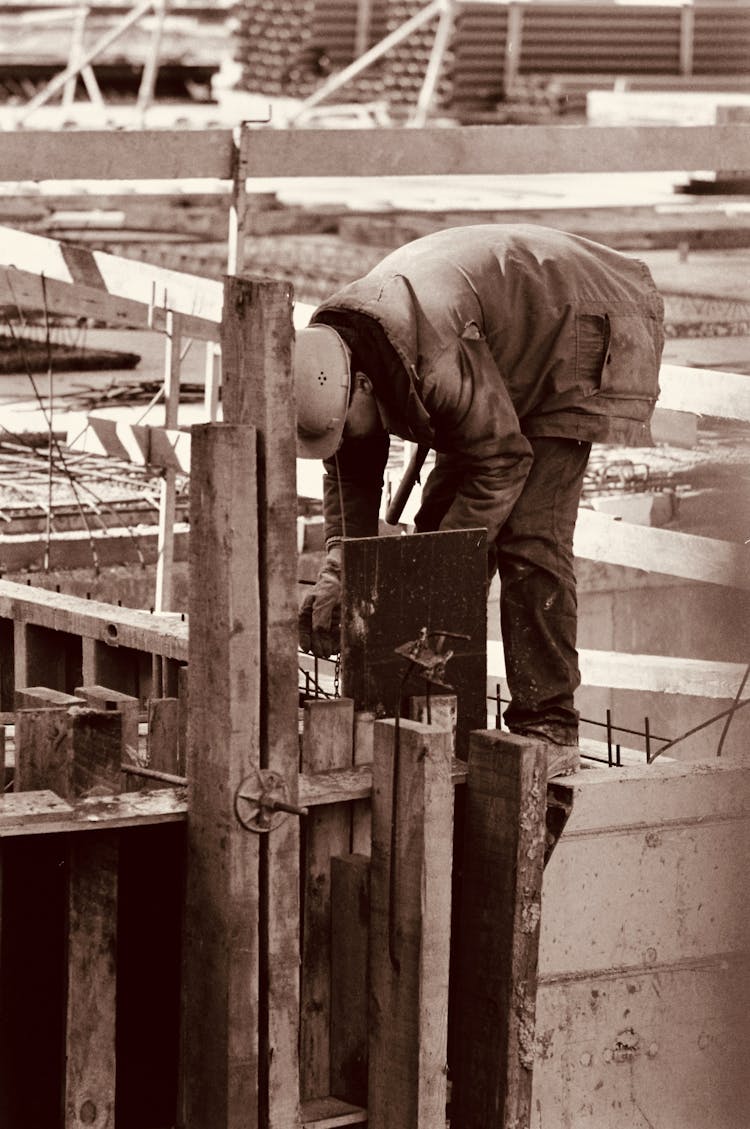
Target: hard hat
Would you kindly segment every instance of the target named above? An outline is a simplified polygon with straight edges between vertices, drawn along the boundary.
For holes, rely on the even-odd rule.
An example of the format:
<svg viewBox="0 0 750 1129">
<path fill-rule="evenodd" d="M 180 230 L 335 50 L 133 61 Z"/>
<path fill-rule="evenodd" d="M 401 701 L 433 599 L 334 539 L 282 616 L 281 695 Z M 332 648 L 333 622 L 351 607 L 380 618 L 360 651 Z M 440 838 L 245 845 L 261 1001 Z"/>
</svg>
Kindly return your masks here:
<svg viewBox="0 0 750 1129">
<path fill-rule="evenodd" d="M 341 336 L 332 327 L 322 324 L 305 328 L 296 332 L 294 351 L 294 377 L 297 406 L 297 457 L 323 459 L 333 454 L 340 444 L 349 402 L 351 352 Z"/>
</svg>

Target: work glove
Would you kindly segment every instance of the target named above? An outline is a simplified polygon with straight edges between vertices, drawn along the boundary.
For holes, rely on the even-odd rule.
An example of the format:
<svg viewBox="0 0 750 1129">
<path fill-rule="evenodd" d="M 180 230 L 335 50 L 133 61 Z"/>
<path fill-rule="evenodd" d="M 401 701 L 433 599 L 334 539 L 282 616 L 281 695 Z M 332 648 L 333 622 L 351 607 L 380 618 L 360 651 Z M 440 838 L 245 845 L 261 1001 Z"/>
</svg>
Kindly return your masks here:
<svg viewBox="0 0 750 1129">
<path fill-rule="evenodd" d="M 341 598 L 341 579 L 342 549 L 340 544 L 334 544 L 328 549 L 325 561 L 312 591 L 306 595 L 299 613 L 299 641 L 301 649 L 321 658 L 327 658 L 340 652 Z"/>
</svg>

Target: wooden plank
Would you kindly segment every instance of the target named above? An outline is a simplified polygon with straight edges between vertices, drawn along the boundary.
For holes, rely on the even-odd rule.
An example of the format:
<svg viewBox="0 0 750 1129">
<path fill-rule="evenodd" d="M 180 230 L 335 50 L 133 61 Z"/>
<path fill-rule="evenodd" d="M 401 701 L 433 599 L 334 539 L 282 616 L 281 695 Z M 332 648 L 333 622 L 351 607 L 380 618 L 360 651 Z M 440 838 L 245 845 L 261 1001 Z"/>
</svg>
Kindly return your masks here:
<svg viewBox="0 0 750 1129">
<path fill-rule="evenodd" d="M 349 854 L 331 858 L 331 967 L 334 971 L 331 984 L 330 1040 L 330 1089 L 333 1096 L 360 1106 L 367 1105 L 368 1075 L 368 989 L 370 886 L 370 858 L 363 854 Z"/>
<path fill-rule="evenodd" d="M 138 731 L 140 703 L 137 697 L 97 684 L 88 684 L 76 688 L 76 693 L 91 709 L 119 712 L 122 717 L 123 759 L 136 762 L 140 761 Z"/>
<path fill-rule="evenodd" d="M 15 690 L 15 710 L 31 708 L 54 707 L 67 707 L 75 705 L 85 704 L 85 699 L 80 695 L 73 695 L 57 690 L 42 686 L 20 688 Z"/>
<path fill-rule="evenodd" d="M 371 766 L 373 760 L 375 715 L 369 711 L 359 711 L 355 713 L 354 728 L 353 762 L 355 767 L 366 765 Z M 351 813 L 352 826 L 351 851 L 369 856 L 371 849 L 371 808 L 368 792 L 366 800 L 359 800 L 352 804 Z"/>
<path fill-rule="evenodd" d="M 166 823 L 183 823 L 187 817 L 187 802 L 184 788 L 166 788 L 155 791 L 122 794 L 109 797 L 89 797 L 69 805 L 53 792 L 46 790 L 32 790 L 0 796 L 0 838 L 13 838 L 46 834 L 65 834 L 150 826 Z"/>
<path fill-rule="evenodd" d="M 221 339 L 224 419 L 254 425 L 258 436 L 258 554 L 261 604 L 264 610 L 260 643 L 263 673 L 260 745 L 263 767 L 279 773 L 287 784 L 292 803 L 297 797 L 298 757 L 296 531 L 296 437 L 292 367 L 292 307 L 289 283 L 229 277 L 225 281 L 226 300 Z M 299 1124 L 299 935 L 299 884 L 295 877 L 299 864 L 299 828 L 296 819 L 287 819 L 263 842 L 261 863 L 267 900 L 263 910 L 264 931 L 261 949 L 261 977 L 268 987 L 268 1031 L 261 1031 L 261 1061 L 268 1070 L 267 1086 L 261 1087 L 269 1107 L 260 1114 L 268 1120 L 268 1129 L 288 1129 Z"/>
<path fill-rule="evenodd" d="M 544 862 L 546 794 L 545 745 L 496 731 L 472 733 L 467 788 L 458 991 L 463 1005 L 457 1014 L 458 1034 L 455 1044 L 451 1124 L 457 1129 L 486 1129 L 489 1125 L 530 1127 L 542 875 Z"/>
<path fill-rule="evenodd" d="M 142 327 L 166 328 L 166 311 L 185 315 L 184 332 L 190 336 L 213 340 L 218 338 L 223 306 L 223 287 L 221 282 L 85 248 L 78 248 L 47 237 L 2 226 L 0 232 L 0 272 L 0 300 L 23 308 L 46 309 L 50 312 L 73 313 L 78 302 L 78 314 L 100 318 L 110 323 Z M 78 136 L 70 132 L 66 138 Z"/>
<path fill-rule="evenodd" d="M 353 1125 L 365 1125 L 367 1121 L 367 1110 L 339 1100 L 332 1097 L 324 1099 L 316 1099 L 305 1102 L 302 1107 L 302 1119 L 303 1129 L 342 1129 L 346 1126 Z"/>
<path fill-rule="evenodd" d="M 174 616 L 162 616 L 135 609 L 130 609 L 3 580 L 0 580 L 0 616 L 25 624 L 32 624 L 68 634 L 96 640 L 113 647 L 125 647 L 183 660 L 187 660 L 187 623 Z"/>
<path fill-rule="evenodd" d="M 179 728 L 180 724 L 180 703 L 178 698 L 151 698 L 148 703 L 147 758 L 149 767 L 164 772 L 178 774 L 180 770 Z"/>
<path fill-rule="evenodd" d="M 50 568 L 54 570 L 91 569 L 94 563 L 94 551 L 100 568 L 122 565 L 153 564 L 157 558 L 157 530 L 150 526 L 63 531 L 52 535 L 49 540 L 38 533 L 30 534 L 4 535 L 0 550 L 0 567 L 4 572 L 41 571 L 44 566 L 45 553 L 49 553 Z M 175 524 L 175 542 L 174 555 L 176 560 L 186 560 L 189 526 L 182 521 Z M 157 442 L 156 452 L 161 448 Z"/>
<path fill-rule="evenodd" d="M 415 722 L 376 722 L 373 792 L 373 841 L 371 875 L 370 964 L 369 1123 L 378 1129 L 431 1129 L 445 1122 L 447 1037 L 453 807 L 451 776 L 450 734 Z"/>
<path fill-rule="evenodd" d="M 76 420 L 68 431 L 66 445 L 72 450 L 127 460 L 135 464 L 175 470 L 183 474 L 189 474 L 190 464 L 190 436 L 188 432 L 165 427 L 131 423 L 125 420 L 107 418 L 93 413 L 87 416 L 85 425 L 81 426 Z"/>
<path fill-rule="evenodd" d="M 578 515 L 573 545 L 575 556 L 611 564 L 617 564 L 650 572 L 741 589 L 750 589 L 750 547 L 716 539 L 626 523 L 604 514 L 581 508 Z"/>
<path fill-rule="evenodd" d="M 728 419 L 750 421 L 750 382 L 746 375 L 711 369 L 702 369 L 683 366 L 663 364 L 660 369 L 659 380 L 659 405 L 665 408 Z"/>
<path fill-rule="evenodd" d="M 260 606 L 257 563 L 256 443 L 252 427 L 210 423 L 194 428 L 191 503 L 190 620 L 190 655 L 191 705 L 188 740 L 188 852 L 183 999 L 183 1063 L 184 1121 L 197 1129 L 255 1129 L 259 1125 L 258 1092 L 260 837 L 247 832 L 234 816 L 235 796 L 249 770 L 257 763 L 260 740 Z"/>
<path fill-rule="evenodd" d="M 303 940 L 300 1009 L 300 1094 L 302 1100 L 330 1095 L 330 1029 L 331 1021 L 332 963 L 331 857 L 350 851 L 350 812 L 340 804 L 319 806 L 310 812 L 304 825 L 303 882 Z M 353 703 L 348 699 L 308 701 L 304 706 L 304 728 L 301 747 L 301 766 L 303 771 L 312 772 L 351 767 L 354 716 Z"/>
<path fill-rule="evenodd" d="M 199 131 L 185 130 L 150 130 L 119 131 L 115 134 L 99 131 L 34 131 L 34 145 L 28 145 L 28 134 L 23 131 L 3 133 L 0 148 L 4 178 L 11 181 L 80 180 L 183 180 L 187 178 L 231 179 L 233 140 L 232 130 L 208 129 Z"/>
<path fill-rule="evenodd" d="M 163 471 L 160 484 L 158 535 L 158 553 L 154 605 L 156 611 L 163 612 L 173 610 L 173 579 L 176 502 L 176 471 L 173 466 Z M 175 430 L 178 422 L 180 377 L 181 373 L 182 327 L 181 317 L 170 312 L 167 316 L 164 363 L 164 392 L 165 428 Z M 163 6 L 159 10 L 163 17 Z"/>
<path fill-rule="evenodd" d="M 582 685 L 713 698 L 734 698 L 745 671 L 745 664 L 655 655 L 633 654 L 580 649 L 578 653 Z M 488 667 L 487 686 L 488 696 L 495 697 L 496 681 L 505 679 L 505 661 L 501 642 L 492 639 L 488 644 Z"/>
<path fill-rule="evenodd" d="M 487 126 L 450 129 L 428 128 L 417 131 L 393 129 L 371 131 L 310 129 L 249 131 L 243 134 L 242 144 L 248 148 L 253 173 L 266 177 L 329 176 L 334 169 L 337 177 L 381 176 L 386 169 L 391 176 L 448 175 L 496 175 L 644 171 L 736 168 L 747 162 L 750 129 L 740 125 L 682 127 L 514 126 Z"/>
<path fill-rule="evenodd" d="M 468 638 L 448 638 L 445 646 L 454 653 L 446 668 L 445 680 L 459 699 L 457 753 L 467 748 L 469 731 L 486 725 L 485 684 L 486 662 L 486 536 L 484 531 L 451 531 L 400 537 L 346 539 L 343 546 L 344 572 L 342 615 L 342 683 L 344 695 L 353 698 L 356 710 L 372 710 L 392 717 L 400 711 L 400 699 L 423 690 L 425 681 L 416 673 L 404 682 L 409 663 L 395 648 L 418 639 L 422 630 L 467 634 Z"/>
</svg>

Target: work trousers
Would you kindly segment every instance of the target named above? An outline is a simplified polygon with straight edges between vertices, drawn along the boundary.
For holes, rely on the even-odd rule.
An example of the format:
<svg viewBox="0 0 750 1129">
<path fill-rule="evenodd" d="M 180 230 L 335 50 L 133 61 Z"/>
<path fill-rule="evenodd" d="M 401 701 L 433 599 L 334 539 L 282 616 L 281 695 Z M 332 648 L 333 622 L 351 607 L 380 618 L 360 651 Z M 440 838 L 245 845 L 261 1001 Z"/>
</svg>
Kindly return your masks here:
<svg viewBox="0 0 750 1129">
<path fill-rule="evenodd" d="M 511 702 L 503 716 L 508 727 L 513 732 L 539 736 L 559 744 L 577 744 L 579 715 L 574 705 L 574 694 L 581 681 L 576 646 L 577 622 L 577 600 L 573 556 L 573 534 L 591 443 L 568 438 L 530 437 L 534 455 L 532 467 L 520 495 L 494 543 L 500 580 L 500 621 Z"/>
</svg>

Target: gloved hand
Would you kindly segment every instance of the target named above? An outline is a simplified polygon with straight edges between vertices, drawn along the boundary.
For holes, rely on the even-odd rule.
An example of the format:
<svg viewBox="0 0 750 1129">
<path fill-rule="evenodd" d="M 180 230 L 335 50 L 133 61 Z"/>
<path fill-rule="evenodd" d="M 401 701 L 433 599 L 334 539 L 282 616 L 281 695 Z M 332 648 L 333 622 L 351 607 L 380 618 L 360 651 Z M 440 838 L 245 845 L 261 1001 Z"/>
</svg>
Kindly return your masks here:
<svg viewBox="0 0 750 1129">
<path fill-rule="evenodd" d="M 301 649 L 323 659 L 340 652 L 341 596 L 341 579 L 342 549 L 340 544 L 334 544 L 329 549 L 313 590 L 306 595 L 299 613 L 299 641 Z"/>
</svg>

